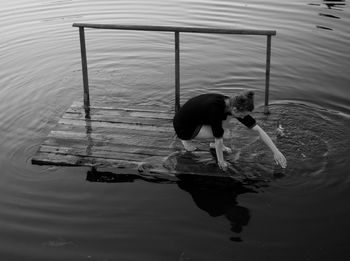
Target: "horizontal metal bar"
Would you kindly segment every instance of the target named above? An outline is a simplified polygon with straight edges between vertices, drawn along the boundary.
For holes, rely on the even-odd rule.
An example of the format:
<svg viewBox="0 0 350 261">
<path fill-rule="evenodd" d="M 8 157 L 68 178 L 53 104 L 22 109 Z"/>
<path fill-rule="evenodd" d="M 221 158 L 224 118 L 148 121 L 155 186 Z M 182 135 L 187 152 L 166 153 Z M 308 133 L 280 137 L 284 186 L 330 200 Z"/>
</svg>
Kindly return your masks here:
<svg viewBox="0 0 350 261">
<path fill-rule="evenodd" d="M 192 27 L 185 27 L 163 26 L 156 26 L 134 25 L 127 25 L 105 24 L 100 24 L 78 23 L 74 23 L 72 27 L 80 27 L 100 29 L 130 30 L 151 31 L 179 32 L 198 33 L 203 33 L 226 34 L 230 34 L 253 35 L 276 35 L 276 30 L 263 30 L 241 29 L 217 28 Z"/>
</svg>

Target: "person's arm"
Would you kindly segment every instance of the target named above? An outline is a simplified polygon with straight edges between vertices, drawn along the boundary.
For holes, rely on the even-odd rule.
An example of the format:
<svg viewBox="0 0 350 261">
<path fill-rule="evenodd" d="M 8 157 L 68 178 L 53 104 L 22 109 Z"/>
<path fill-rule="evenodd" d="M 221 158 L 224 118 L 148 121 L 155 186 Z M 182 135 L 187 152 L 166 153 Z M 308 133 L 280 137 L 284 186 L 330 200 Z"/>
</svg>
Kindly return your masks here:
<svg viewBox="0 0 350 261">
<path fill-rule="evenodd" d="M 257 132 L 260 136 L 260 137 L 263 141 L 270 149 L 273 152 L 275 161 L 276 161 L 276 164 L 279 164 L 282 168 L 286 168 L 287 164 L 286 158 L 284 156 L 278 149 L 271 139 L 266 133 L 260 126 L 256 124 L 252 129 L 253 130 Z"/>
<path fill-rule="evenodd" d="M 217 157 L 218 165 L 222 170 L 226 171 L 228 167 L 228 164 L 225 160 L 224 162 L 223 151 L 224 146 L 223 143 L 223 138 L 215 138 L 215 148 Z"/>
</svg>

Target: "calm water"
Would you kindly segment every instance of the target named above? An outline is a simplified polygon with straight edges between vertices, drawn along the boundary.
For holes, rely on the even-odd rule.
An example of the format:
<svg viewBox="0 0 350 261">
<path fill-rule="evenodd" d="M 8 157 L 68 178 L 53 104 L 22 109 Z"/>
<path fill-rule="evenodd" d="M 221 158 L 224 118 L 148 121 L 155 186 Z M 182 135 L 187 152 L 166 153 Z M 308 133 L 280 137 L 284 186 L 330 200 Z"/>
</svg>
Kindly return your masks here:
<svg viewBox="0 0 350 261">
<path fill-rule="evenodd" d="M 349 258 L 350 209 L 348 200 L 350 196 L 349 162 L 350 100 L 349 88 L 350 76 L 350 10 L 348 1 L 297 0 L 293 1 L 166 0 L 93 1 L 71 0 L 20 0 L 6 1 L 2 0 L 0 12 L 0 165 L 0 254 L 1 260 L 257 260 L 345 260 Z M 288 169 L 265 182 L 252 186 L 232 184 L 217 184 L 211 181 L 184 180 L 176 184 L 160 184 L 138 180 L 115 183 L 92 182 L 87 168 L 32 167 L 30 160 L 40 144 L 72 102 L 81 99 L 82 89 L 79 42 L 77 29 L 70 26 L 75 22 L 224 27 L 278 30 L 272 41 L 271 99 L 286 131 L 286 137 L 277 138 L 271 126 L 269 131 L 289 160 Z M 125 102 L 132 104 L 168 105 L 173 103 L 174 70 L 173 35 L 168 33 L 86 30 L 92 102 L 99 100 L 112 103 Z M 243 88 L 256 90 L 257 104 L 263 103 L 265 38 L 248 36 L 198 35 L 181 35 L 181 71 L 182 101 L 196 94 L 211 91 L 229 94 Z M 260 168 L 256 160 L 268 150 L 254 141 L 241 156 L 252 173 Z"/>
</svg>

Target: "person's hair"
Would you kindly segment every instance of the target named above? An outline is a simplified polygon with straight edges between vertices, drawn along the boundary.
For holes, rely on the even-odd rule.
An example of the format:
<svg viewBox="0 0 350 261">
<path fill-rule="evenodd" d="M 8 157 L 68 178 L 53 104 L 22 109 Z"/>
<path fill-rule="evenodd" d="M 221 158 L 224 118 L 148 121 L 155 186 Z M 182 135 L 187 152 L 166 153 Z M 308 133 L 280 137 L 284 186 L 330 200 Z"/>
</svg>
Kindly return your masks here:
<svg viewBox="0 0 350 261">
<path fill-rule="evenodd" d="M 239 112 L 250 111 L 250 112 L 254 110 L 254 92 L 252 91 L 246 91 L 237 95 L 230 97 L 230 105 L 231 107 L 235 107 Z"/>
</svg>

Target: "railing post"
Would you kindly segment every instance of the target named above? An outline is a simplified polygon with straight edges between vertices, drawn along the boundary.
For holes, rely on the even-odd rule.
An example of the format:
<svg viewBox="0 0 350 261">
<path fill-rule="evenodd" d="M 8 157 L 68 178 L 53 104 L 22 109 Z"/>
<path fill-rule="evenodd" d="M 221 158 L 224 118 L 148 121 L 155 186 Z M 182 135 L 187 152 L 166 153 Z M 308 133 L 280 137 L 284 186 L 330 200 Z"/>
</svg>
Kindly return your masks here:
<svg viewBox="0 0 350 261">
<path fill-rule="evenodd" d="M 266 59 L 266 67 L 265 86 L 265 105 L 264 112 L 265 114 L 269 114 L 269 107 L 268 109 L 269 101 L 269 93 L 270 75 L 270 71 L 271 53 L 271 35 L 267 35 L 267 40 Z"/>
<path fill-rule="evenodd" d="M 85 38 L 84 27 L 79 27 L 80 43 L 81 51 L 82 71 L 83 77 L 84 97 L 84 105 L 85 111 L 88 111 L 90 107 L 89 88 L 88 76 L 87 61 L 86 53 Z"/>
<path fill-rule="evenodd" d="M 179 31 L 175 31 L 175 112 L 178 112 L 180 108 L 180 57 L 179 38 Z"/>
</svg>

